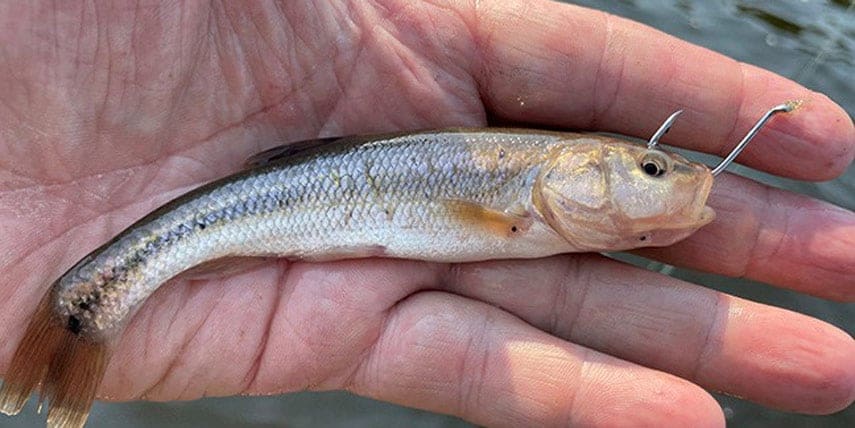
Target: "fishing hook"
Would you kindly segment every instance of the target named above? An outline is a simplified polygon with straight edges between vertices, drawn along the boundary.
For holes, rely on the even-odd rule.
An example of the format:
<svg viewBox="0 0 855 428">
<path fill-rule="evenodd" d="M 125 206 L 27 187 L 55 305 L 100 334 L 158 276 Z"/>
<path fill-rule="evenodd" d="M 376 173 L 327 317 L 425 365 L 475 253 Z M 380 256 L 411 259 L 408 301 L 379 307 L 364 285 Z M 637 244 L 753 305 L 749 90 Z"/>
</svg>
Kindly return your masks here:
<svg viewBox="0 0 855 428">
<path fill-rule="evenodd" d="M 791 101 L 774 107 L 765 113 L 736 146 L 711 172 L 713 176 L 717 176 L 726 169 L 743 150 L 747 145 L 771 117 L 776 114 L 782 112 L 789 112 L 795 109 L 801 103 L 796 101 Z M 677 118 L 684 110 L 678 110 L 668 117 L 650 139 L 647 144 L 647 150 L 654 150 L 659 143 L 659 139 L 667 133 Z"/>
<path fill-rule="evenodd" d="M 791 101 L 774 107 L 765 113 L 736 146 L 711 172 L 713 176 L 717 176 L 726 169 L 741 152 L 771 117 L 775 114 L 782 112 L 790 112 L 800 103 Z"/>
<path fill-rule="evenodd" d="M 647 144 L 647 150 L 654 150 L 659 141 L 659 139 L 667 133 L 677 118 L 684 110 L 678 110 L 669 116 L 663 123 L 650 139 Z"/>
</svg>

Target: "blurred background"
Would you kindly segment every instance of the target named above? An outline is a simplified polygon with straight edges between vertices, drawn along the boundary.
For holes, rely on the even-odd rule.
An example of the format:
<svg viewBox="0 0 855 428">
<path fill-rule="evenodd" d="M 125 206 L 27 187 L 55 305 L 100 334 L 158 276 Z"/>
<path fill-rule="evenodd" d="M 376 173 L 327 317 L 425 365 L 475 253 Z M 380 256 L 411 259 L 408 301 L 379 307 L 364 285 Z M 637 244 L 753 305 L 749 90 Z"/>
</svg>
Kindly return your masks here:
<svg viewBox="0 0 855 428">
<path fill-rule="evenodd" d="M 830 96 L 851 114 L 855 111 L 855 0 L 789 0 L 783 1 L 721 0 L 703 1 L 681 0 L 627 0 L 595 1 L 570 2 L 606 11 L 642 22 L 685 40 L 707 47 L 739 60 L 766 68 Z M 96 403 L 88 427 L 271 427 L 374 427 L 467 427 L 471 425 L 454 418 L 387 404 L 339 392 L 326 393 L 298 393 L 272 397 L 244 397 L 205 399 L 189 402 L 155 403 Z M 616 255 L 621 259 L 745 298 L 802 312 L 841 327 L 851 335 L 855 332 L 855 304 L 833 303 L 747 281 L 700 274 L 624 255 Z M 855 406 L 831 416 L 805 416 L 782 413 L 734 398 L 716 395 L 732 427 L 855 427 Z M 839 180 L 815 184 L 782 179 L 742 168 L 732 168 L 731 172 L 746 175 L 774 186 L 812 195 L 855 211 L 855 168 L 851 167 Z M 0 417 L 0 427 L 43 427 L 43 416 L 35 414 L 35 403 L 32 399 L 28 408 L 17 418 Z"/>
</svg>

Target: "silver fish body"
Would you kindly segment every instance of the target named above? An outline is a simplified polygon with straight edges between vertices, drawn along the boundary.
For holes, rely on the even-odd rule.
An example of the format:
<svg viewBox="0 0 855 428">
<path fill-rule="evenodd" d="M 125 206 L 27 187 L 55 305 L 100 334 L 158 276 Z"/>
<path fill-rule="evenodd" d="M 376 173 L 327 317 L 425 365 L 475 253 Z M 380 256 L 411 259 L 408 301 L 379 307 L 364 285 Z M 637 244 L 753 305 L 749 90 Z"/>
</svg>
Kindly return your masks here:
<svg viewBox="0 0 855 428">
<path fill-rule="evenodd" d="M 686 237 L 713 219 L 713 211 L 704 205 L 713 180 L 708 167 L 624 140 L 602 136 L 527 130 L 456 129 L 380 136 L 343 138 L 326 144 L 300 143 L 262 153 L 252 159 L 252 168 L 200 187 L 156 210 L 80 261 L 54 283 L 39 305 L 16 352 L 0 394 L 0 412 L 17 414 L 37 387 L 51 404 L 47 419 L 50 426 L 82 427 L 109 359 L 110 348 L 138 307 L 165 281 L 198 265 L 231 257 L 274 256 L 308 260 L 325 260 L 378 256 L 446 262 L 461 262 L 505 258 L 535 258 L 564 252 L 621 250 L 638 247 L 668 245 Z"/>
<path fill-rule="evenodd" d="M 93 334 L 112 331 L 126 319 L 130 311 L 167 280 L 189 268 L 211 260 L 237 256 L 279 256 L 315 260 L 377 256 L 458 262 L 499 258 L 534 258 L 574 250 L 570 243 L 539 219 L 530 220 L 531 227 L 513 239 L 486 228 L 473 227 L 459 216 L 456 203 L 472 203 L 502 211 L 516 207 L 521 217 L 533 214 L 531 200 L 533 184 L 548 154 L 568 141 L 559 134 L 485 133 L 476 131 L 450 131 L 442 134 L 406 135 L 311 150 L 202 187 L 169 204 L 129 228 L 126 232 L 76 265 L 57 284 L 57 305 L 64 316 L 75 316 L 81 331 Z"/>
</svg>

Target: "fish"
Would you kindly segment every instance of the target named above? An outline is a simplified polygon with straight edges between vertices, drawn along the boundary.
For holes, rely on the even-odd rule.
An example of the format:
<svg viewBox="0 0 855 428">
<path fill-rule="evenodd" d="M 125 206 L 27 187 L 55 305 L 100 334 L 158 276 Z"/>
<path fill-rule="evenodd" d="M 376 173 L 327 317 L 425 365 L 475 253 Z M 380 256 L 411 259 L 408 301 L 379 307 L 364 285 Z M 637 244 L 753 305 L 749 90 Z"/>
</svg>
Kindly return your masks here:
<svg viewBox="0 0 855 428">
<path fill-rule="evenodd" d="M 501 128 L 456 128 L 381 135 L 329 138 L 285 145 L 251 156 L 245 169 L 197 188 L 155 210 L 79 261 L 49 287 L 31 318 L 0 389 L 0 413 L 18 414 L 34 390 L 49 403 L 48 427 L 84 427 L 114 345 L 131 318 L 156 289 L 175 276 L 203 265 L 241 258 L 283 257 L 296 260 L 320 261 L 370 257 L 385 257 L 454 263 L 507 258 L 538 258 L 561 253 L 614 251 L 672 245 L 714 220 L 716 212 L 706 204 L 714 180 L 710 167 L 657 148 L 654 141 L 646 146 L 624 138 L 596 134 Z"/>
</svg>

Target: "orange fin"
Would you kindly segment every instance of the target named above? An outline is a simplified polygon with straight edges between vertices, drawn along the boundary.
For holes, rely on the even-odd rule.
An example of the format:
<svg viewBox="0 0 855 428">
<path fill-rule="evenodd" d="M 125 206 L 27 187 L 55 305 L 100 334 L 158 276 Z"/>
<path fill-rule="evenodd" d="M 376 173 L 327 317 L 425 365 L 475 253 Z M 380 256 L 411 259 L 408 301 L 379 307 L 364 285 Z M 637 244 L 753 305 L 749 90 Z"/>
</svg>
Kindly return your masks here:
<svg viewBox="0 0 855 428">
<path fill-rule="evenodd" d="M 103 377 L 108 357 L 108 344 L 81 337 L 69 330 L 67 322 L 63 322 L 53 311 L 52 292 L 47 292 L 31 319 L 22 341 L 18 346 L 0 389 L 0 412 L 11 416 L 20 412 L 33 390 L 39 388 L 41 401 L 46 399 L 49 403 L 47 422 L 49 427 L 80 428 L 85 424 L 98 387 Z"/>
<path fill-rule="evenodd" d="M 487 230 L 499 236 L 504 236 L 509 237 L 518 235 L 528 230 L 531 226 L 532 220 L 529 214 L 520 206 L 513 206 L 503 211 L 487 207 L 477 203 L 461 200 L 450 200 L 445 203 L 447 207 L 455 217 L 464 222 Z"/>
</svg>

